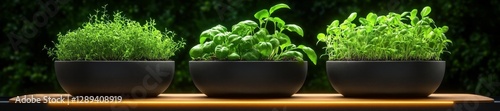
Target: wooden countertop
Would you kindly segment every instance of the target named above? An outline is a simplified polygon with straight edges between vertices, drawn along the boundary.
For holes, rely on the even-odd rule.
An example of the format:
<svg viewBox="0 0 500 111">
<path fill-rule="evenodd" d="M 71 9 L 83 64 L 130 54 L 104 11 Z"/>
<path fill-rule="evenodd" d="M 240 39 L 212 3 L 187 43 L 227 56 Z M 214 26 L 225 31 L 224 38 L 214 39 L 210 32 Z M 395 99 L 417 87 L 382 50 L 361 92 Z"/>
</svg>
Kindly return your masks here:
<svg viewBox="0 0 500 111">
<path fill-rule="evenodd" d="M 302 107 L 321 107 L 350 106 L 354 106 L 359 107 L 364 106 L 375 107 L 379 106 L 386 107 L 395 107 L 399 106 L 406 107 L 435 106 L 442 106 L 451 107 L 455 103 L 470 102 L 485 103 L 493 103 L 493 99 L 488 97 L 471 94 L 433 94 L 426 98 L 394 98 L 390 99 L 384 98 L 346 98 L 339 94 L 296 94 L 289 98 L 208 98 L 203 94 L 162 94 L 155 98 L 129 99 L 124 99 L 120 102 L 116 103 L 99 103 L 94 102 L 90 103 L 70 102 L 72 97 L 67 94 L 33 94 L 29 95 L 18 96 L 20 98 L 33 98 L 41 98 L 42 102 L 44 102 L 44 97 L 58 98 L 62 97 L 65 98 L 64 103 L 48 103 L 49 106 L 102 106 L 117 105 L 142 106 L 153 107 L 157 106 L 166 107 L 243 107 L 247 106 L 252 107 L 272 107 L 279 106 Z M 15 103 L 17 97 L 9 99 L 9 103 Z"/>
</svg>

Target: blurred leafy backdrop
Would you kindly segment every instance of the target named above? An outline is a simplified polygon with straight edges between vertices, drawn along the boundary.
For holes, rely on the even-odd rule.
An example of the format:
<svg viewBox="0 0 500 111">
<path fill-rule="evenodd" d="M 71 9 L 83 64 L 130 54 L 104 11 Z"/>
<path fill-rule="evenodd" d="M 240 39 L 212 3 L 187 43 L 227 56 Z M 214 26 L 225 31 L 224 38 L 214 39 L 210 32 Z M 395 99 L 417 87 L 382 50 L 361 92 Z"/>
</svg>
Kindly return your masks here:
<svg viewBox="0 0 500 111">
<path fill-rule="evenodd" d="M 500 23 L 500 4 L 498 0 L 485 1 L 473 0 L 154 0 L 36 0 L 1 0 L 0 24 L 2 32 L 0 44 L 0 96 L 12 96 L 33 93 L 47 93 L 64 92 L 58 84 L 54 74 L 53 60 L 47 56 L 46 51 L 42 50 L 44 45 L 52 47 L 58 33 L 65 33 L 69 30 L 73 30 L 80 27 L 82 23 L 87 21 L 89 14 L 107 4 L 108 11 L 120 10 L 129 18 L 143 23 L 151 18 L 156 20 L 157 24 L 156 28 L 161 30 L 165 28 L 177 32 L 177 39 L 184 38 L 187 43 L 186 48 L 177 53 L 172 59 L 176 61 L 176 73 L 174 82 L 166 92 L 185 93 L 194 93 L 198 92 L 191 80 L 188 69 L 189 49 L 197 43 L 197 38 L 202 31 L 219 24 L 230 26 L 242 20 L 253 19 L 253 13 L 260 9 L 267 8 L 278 3 L 286 3 L 293 9 L 291 10 L 277 12 L 278 16 L 289 22 L 303 27 L 306 37 L 291 36 L 293 42 L 297 44 L 306 44 L 316 50 L 319 55 L 323 53 L 324 44 L 316 44 L 316 33 L 325 32 L 326 26 L 336 19 L 345 19 L 351 12 L 356 11 L 360 15 L 365 15 L 372 11 L 378 14 L 386 14 L 391 11 L 399 13 L 413 9 L 421 9 L 425 6 L 431 6 L 433 10 L 430 16 L 435 20 L 438 26 L 447 25 L 451 28 L 446 34 L 454 43 L 448 48 L 451 53 L 443 55 L 443 60 L 447 61 L 446 74 L 443 82 L 437 92 L 476 93 L 489 96 L 500 96 L 500 82 L 499 78 L 500 66 L 500 42 L 498 30 Z M 325 73 L 325 58 L 321 58 L 317 66 L 310 64 L 307 80 L 300 92 L 305 93 L 313 92 L 320 93 L 335 92 L 331 87 Z M 11 34 L 24 35 L 25 42 L 18 42 L 19 37 Z M 54 3 L 47 8 L 44 5 Z M 43 24 L 32 24 L 37 21 Z M 15 46 L 10 43 L 20 43 Z"/>
</svg>

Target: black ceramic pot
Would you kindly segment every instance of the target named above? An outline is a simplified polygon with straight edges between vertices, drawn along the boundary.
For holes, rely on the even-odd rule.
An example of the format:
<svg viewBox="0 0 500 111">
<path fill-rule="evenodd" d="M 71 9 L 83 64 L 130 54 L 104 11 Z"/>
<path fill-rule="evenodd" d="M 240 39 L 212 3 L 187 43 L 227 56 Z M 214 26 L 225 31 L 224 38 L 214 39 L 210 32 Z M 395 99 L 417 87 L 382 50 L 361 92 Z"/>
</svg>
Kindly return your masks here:
<svg viewBox="0 0 500 111">
<path fill-rule="evenodd" d="M 173 79 L 175 62 L 173 61 L 56 61 L 55 64 L 57 79 L 64 90 L 68 93 L 74 96 L 84 95 L 85 96 L 106 96 L 110 95 L 123 96 L 127 98 L 133 98 L 156 97 L 167 89 Z"/>
<path fill-rule="evenodd" d="M 193 82 L 200 91 L 210 97 L 237 97 L 241 98 L 250 97 L 289 97 L 297 92 L 303 86 L 307 73 L 307 62 L 287 61 L 190 61 L 189 66 Z"/>
<path fill-rule="evenodd" d="M 445 72 L 445 61 L 327 61 L 327 72 L 330 82 L 334 89 L 345 97 L 374 97 L 378 98 L 397 97 L 426 97 L 433 93 L 440 85 Z"/>
</svg>

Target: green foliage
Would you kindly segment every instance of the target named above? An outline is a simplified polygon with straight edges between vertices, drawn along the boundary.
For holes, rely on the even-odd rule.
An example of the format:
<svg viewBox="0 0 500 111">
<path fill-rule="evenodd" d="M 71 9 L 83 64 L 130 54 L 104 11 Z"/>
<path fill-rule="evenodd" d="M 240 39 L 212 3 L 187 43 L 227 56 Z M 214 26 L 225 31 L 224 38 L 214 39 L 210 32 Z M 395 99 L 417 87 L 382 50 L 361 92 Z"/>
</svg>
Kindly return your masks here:
<svg viewBox="0 0 500 111">
<path fill-rule="evenodd" d="M 331 24 L 333 20 L 346 19 L 353 11 L 360 15 L 366 15 L 371 11 L 380 14 L 385 14 L 390 11 L 399 13 L 419 7 L 429 6 L 434 7 L 429 15 L 433 18 L 437 26 L 448 25 L 450 28 L 446 35 L 453 42 L 452 47 L 447 47 L 451 54 L 442 54 L 442 60 L 447 60 L 445 77 L 437 93 L 474 93 L 489 96 L 500 96 L 499 76 L 500 70 L 500 38 L 494 29 L 498 29 L 500 17 L 491 15 L 500 15 L 500 0 L 485 1 L 471 0 L 456 0 L 452 1 L 440 0 L 390 0 L 383 2 L 376 0 L 246 0 L 175 0 L 153 1 L 118 0 L 99 0 L 95 1 L 81 0 L 63 0 L 67 3 L 58 3 L 59 10 L 54 16 L 48 15 L 47 25 L 39 27 L 32 24 L 38 30 L 33 33 L 33 37 L 24 36 L 29 42 L 20 44 L 18 52 L 13 50 L 7 36 L 0 41 L 0 68 L 0 82 L 1 86 L 0 96 L 13 96 L 38 93 L 65 93 L 58 84 L 55 75 L 52 59 L 48 57 L 46 51 L 42 51 L 43 46 L 53 47 L 52 41 L 56 41 L 58 32 L 65 32 L 69 29 L 76 29 L 88 19 L 89 13 L 93 13 L 95 9 L 106 4 L 109 10 L 121 10 L 123 14 L 132 19 L 143 23 L 151 18 L 157 19 L 155 28 L 162 29 L 166 27 L 178 35 L 175 40 L 182 38 L 187 41 L 186 47 L 192 47 L 199 43 L 199 34 L 203 31 L 218 24 L 229 26 L 242 20 L 250 19 L 255 12 L 267 5 L 285 2 L 296 10 L 291 14 L 274 12 L 271 14 L 298 24 L 303 24 L 302 28 L 307 30 L 302 38 L 290 34 L 290 40 L 297 44 L 308 45 L 318 53 L 325 53 L 325 50 L 319 50 L 326 44 L 311 45 L 318 41 L 311 36 L 323 31 L 326 27 L 318 24 Z M 29 25 L 36 12 L 48 10 L 39 3 L 26 0 L 5 0 L 0 6 L 4 9 L 11 9 L 17 11 L 5 10 L 0 13 L 7 16 L 0 16 L 0 25 L 3 33 L 7 35 L 11 33 L 23 35 L 22 29 L 30 29 Z M 200 93 L 191 80 L 189 73 L 190 50 L 180 50 L 170 60 L 176 60 L 175 78 L 173 82 L 165 93 Z M 324 60 L 318 60 L 317 66 L 309 66 L 307 78 L 299 93 L 330 93 L 334 92 L 326 76 Z M 42 17 L 38 17 L 38 22 L 44 22 Z M 470 7 L 479 5 L 481 7 Z M 352 22 L 359 22 L 357 19 Z M 45 3 L 50 1 L 41 1 Z"/>
<path fill-rule="evenodd" d="M 121 15 L 121 12 L 116 12 L 112 15 L 112 19 L 106 14 L 106 10 L 102 11 L 97 10 L 95 15 L 90 16 L 90 21 L 83 24 L 83 27 L 69 32 L 65 34 L 57 34 L 59 43 L 55 43 L 55 48 L 48 48 L 48 54 L 59 60 L 124 60 L 122 61 L 131 60 L 166 60 L 175 55 L 175 51 L 176 51 L 183 47 L 185 43 L 181 41 L 177 42 L 173 40 L 175 33 L 171 31 L 163 33 L 154 27 L 156 24 L 154 20 L 147 21 L 146 24 L 142 25 L 135 21 L 128 19 Z"/>
<path fill-rule="evenodd" d="M 421 18 L 417 17 L 417 11 L 415 8 L 410 12 L 404 12 L 401 14 L 391 12 L 387 15 L 378 16 L 374 13 L 369 13 L 365 18 L 361 17 L 358 19 L 361 24 L 357 25 L 353 22 L 357 16 L 356 12 L 352 13 L 349 17 L 340 24 L 338 20 L 333 21 L 327 28 L 327 34 L 319 33 L 317 36 L 318 40 L 327 44 L 326 49 L 326 55 L 328 55 L 330 60 L 440 60 L 440 56 L 444 53 L 447 46 L 451 41 L 447 39 L 444 33 L 448 31 L 448 26 L 437 27 L 434 22 L 434 20 L 427 16 L 431 12 L 431 8 L 428 6 L 421 11 Z M 409 20 L 410 24 L 404 22 Z"/>
<path fill-rule="evenodd" d="M 297 46 L 291 43 L 290 38 L 282 32 L 286 29 L 291 32 L 295 32 L 301 36 L 305 36 L 301 27 L 295 24 L 286 24 L 285 21 L 278 17 L 271 17 L 272 13 L 279 9 L 291 9 L 287 4 L 278 4 L 268 9 L 263 9 L 254 14 L 254 17 L 259 20 L 258 24 L 251 20 L 244 20 L 232 26 L 230 31 L 225 27 L 220 24 L 202 32 L 199 39 L 199 44 L 192 47 L 189 53 L 192 59 L 205 60 L 214 60 L 212 59 L 221 60 L 294 60 L 303 61 L 303 55 L 300 50 L 304 52 L 315 65 L 317 57 L 316 54 L 312 48 L 302 45 Z M 268 22 L 273 26 L 274 30 L 268 31 Z"/>
</svg>

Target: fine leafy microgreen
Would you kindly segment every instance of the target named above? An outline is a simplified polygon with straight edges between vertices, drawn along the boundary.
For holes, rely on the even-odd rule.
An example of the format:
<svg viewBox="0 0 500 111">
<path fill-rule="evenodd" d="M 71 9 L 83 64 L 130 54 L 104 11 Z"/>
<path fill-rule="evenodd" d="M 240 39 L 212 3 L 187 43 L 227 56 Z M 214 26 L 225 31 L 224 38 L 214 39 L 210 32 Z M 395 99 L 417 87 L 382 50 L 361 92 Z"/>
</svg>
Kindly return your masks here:
<svg viewBox="0 0 500 111">
<path fill-rule="evenodd" d="M 148 21 L 143 25 L 135 21 L 128 19 L 121 15 L 121 12 L 116 12 L 110 17 L 106 13 L 106 9 L 103 11 L 97 10 L 95 15 L 91 15 L 88 22 L 84 23 L 82 27 L 75 30 L 69 31 L 65 34 L 58 34 L 58 43 L 55 43 L 55 48 L 47 48 L 49 56 L 51 56 L 58 60 L 84 60 L 88 61 L 95 60 L 117 60 L 121 61 L 134 60 L 166 60 L 175 55 L 173 54 L 186 44 L 182 41 L 177 42 L 173 40 L 175 33 L 171 31 L 164 33 L 161 32 L 155 28 L 155 21 L 153 20 Z"/>
<path fill-rule="evenodd" d="M 448 31 L 448 26 L 437 27 L 432 19 L 427 16 L 431 13 L 431 8 L 427 6 L 420 12 L 421 18 L 417 17 L 418 10 L 414 9 L 410 12 L 404 12 L 401 14 L 390 12 L 390 14 L 378 16 L 374 13 L 370 13 L 365 17 L 361 17 L 357 20 L 362 24 L 358 25 L 351 23 L 355 20 L 357 13 L 353 13 L 345 20 L 340 25 L 338 20 L 334 20 L 327 28 L 327 34 L 321 33 L 317 35 L 318 42 L 325 42 L 327 46 L 325 47 L 326 53 L 329 57 L 329 60 L 414 60 L 440 60 L 440 56 L 444 53 L 447 46 L 451 41 L 447 39 L 444 33 Z"/>
<path fill-rule="evenodd" d="M 232 26 L 230 30 L 220 24 L 202 32 L 199 41 L 200 43 L 191 48 L 190 55 L 194 60 L 294 60 L 303 61 L 303 55 L 300 51 L 304 52 L 311 61 L 316 65 L 317 56 L 312 48 L 301 45 L 297 46 L 291 43 L 289 36 L 283 33 L 284 29 L 296 33 L 302 37 L 304 36 L 303 29 L 299 26 L 295 24 L 288 24 L 282 19 L 278 17 L 272 17 L 271 15 L 276 11 L 280 9 L 291 9 L 287 4 L 278 4 L 268 9 L 263 9 L 254 14 L 254 18 L 258 19 L 258 23 L 251 20 L 244 20 Z M 268 28 L 272 28 L 275 30 L 268 30 Z M 268 24 L 274 27 L 267 27 Z"/>
</svg>

